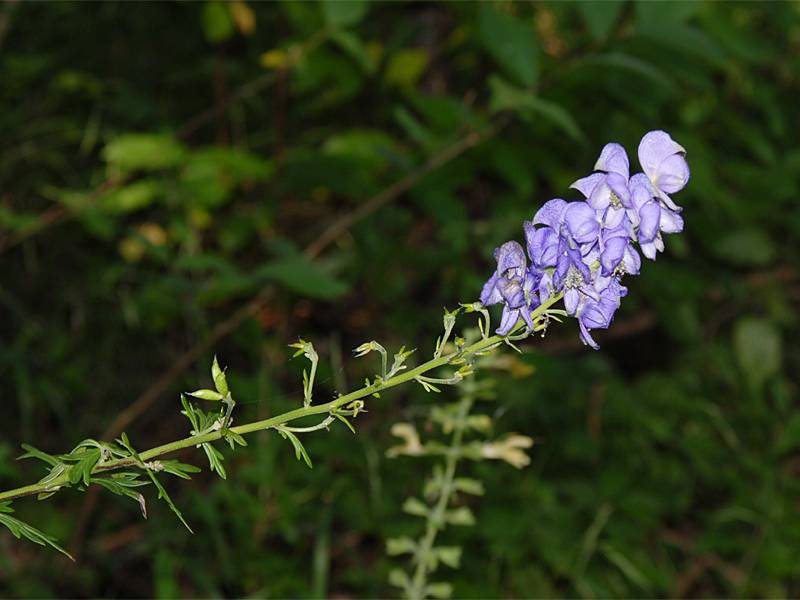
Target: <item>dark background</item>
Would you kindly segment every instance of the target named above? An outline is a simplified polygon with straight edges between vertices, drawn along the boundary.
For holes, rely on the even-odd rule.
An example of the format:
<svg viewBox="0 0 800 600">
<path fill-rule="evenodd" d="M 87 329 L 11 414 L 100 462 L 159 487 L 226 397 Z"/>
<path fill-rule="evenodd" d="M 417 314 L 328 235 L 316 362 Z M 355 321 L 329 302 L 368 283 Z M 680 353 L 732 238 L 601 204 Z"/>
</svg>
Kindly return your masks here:
<svg viewBox="0 0 800 600">
<path fill-rule="evenodd" d="M 237 423 L 287 411 L 302 402 L 301 359 L 291 361 L 286 345 L 300 336 L 315 342 L 322 356 L 317 398 L 354 388 L 375 369 L 370 359 L 352 360 L 351 349 L 369 339 L 431 351 L 440 329 L 442 307 L 473 301 L 492 269 L 492 248 L 522 235 L 521 222 L 552 196 L 578 197 L 566 187 L 589 172 L 604 142 L 621 141 L 635 162 L 636 143 L 650 129 L 666 129 L 686 148 L 693 178 L 676 199 L 684 207 L 685 233 L 667 238 L 667 251 L 628 282 L 630 292 L 611 330 L 598 334 L 599 353 L 581 346 L 572 320 L 527 343 L 511 374 L 496 372 L 497 400 L 480 408 L 495 417 L 495 432 L 517 431 L 536 438 L 531 466 L 521 472 L 493 461 L 464 467 L 485 482 L 487 495 L 471 502 L 478 525 L 448 530 L 441 539 L 465 547 L 461 569 L 439 571 L 461 597 L 793 597 L 800 595 L 800 416 L 797 399 L 800 193 L 800 10 L 796 3 L 673 2 L 499 3 L 24 3 L 4 2 L 0 9 L 0 487 L 15 487 L 42 477 L 41 465 L 15 461 L 21 441 L 59 453 L 120 423 L 140 449 L 187 435 L 178 392 L 208 386 L 208 364 L 216 352 L 240 401 Z M 189 482 L 170 480 L 166 485 L 197 533 L 192 537 L 148 490 L 150 519 L 142 521 L 136 504 L 111 495 L 67 491 L 41 503 L 29 498 L 15 502 L 18 516 L 56 536 L 79 557 L 75 563 L 0 531 L 0 588 L 5 596 L 387 596 L 389 570 L 402 562 L 383 553 L 387 536 L 419 532 L 419 522 L 401 512 L 403 498 L 416 494 L 431 465 L 425 459 L 386 459 L 391 423 L 412 419 L 425 432 L 428 407 L 456 396 L 451 389 L 438 398 L 408 385 L 371 400 L 355 437 L 342 426 L 305 438 L 316 467 L 309 471 L 275 433 L 252 436 L 248 447 L 227 455 L 228 482 L 204 472 Z M 191 451 L 180 458 L 205 467 L 203 454 Z"/>
</svg>

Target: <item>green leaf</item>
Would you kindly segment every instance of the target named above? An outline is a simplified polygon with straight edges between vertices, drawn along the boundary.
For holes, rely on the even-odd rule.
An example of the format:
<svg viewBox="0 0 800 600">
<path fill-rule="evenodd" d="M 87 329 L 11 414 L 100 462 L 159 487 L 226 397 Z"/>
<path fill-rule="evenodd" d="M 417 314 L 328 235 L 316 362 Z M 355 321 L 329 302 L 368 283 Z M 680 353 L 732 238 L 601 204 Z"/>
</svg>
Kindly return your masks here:
<svg viewBox="0 0 800 600">
<path fill-rule="evenodd" d="M 396 538 L 390 538 L 386 540 L 386 551 L 388 555 L 393 556 L 404 554 L 412 554 L 416 552 L 417 544 L 414 540 L 406 536 Z"/>
<path fill-rule="evenodd" d="M 719 258 L 735 265 L 755 267 L 765 266 L 773 262 L 777 254 L 777 248 L 774 242 L 764 230 L 752 228 L 735 231 L 716 241 L 712 249 Z"/>
<path fill-rule="evenodd" d="M 759 388 L 765 381 L 774 375 L 780 370 L 782 361 L 782 341 L 780 333 L 773 323 L 765 319 L 752 317 L 744 317 L 737 322 L 734 327 L 733 338 L 734 349 L 740 366 L 750 385 L 755 389 Z"/>
<path fill-rule="evenodd" d="M 109 477 L 93 477 L 89 483 L 100 485 L 113 493 L 121 496 L 130 498 L 137 502 L 141 511 L 143 518 L 147 519 L 147 510 L 145 498 L 141 493 L 130 488 L 148 485 L 149 483 L 138 479 L 139 473 L 117 473 Z"/>
<path fill-rule="evenodd" d="M 74 561 L 75 559 L 63 548 L 57 543 L 55 538 L 46 534 L 26 523 L 8 514 L 9 505 L 4 505 L 0 513 L 0 522 L 18 539 L 25 538 L 41 546 L 49 546 L 60 552 Z"/>
<path fill-rule="evenodd" d="M 601 41 L 606 39 L 619 18 L 620 13 L 627 0 L 592 0 L 576 3 L 577 7 L 587 25 L 590 32 L 595 39 Z"/>
<path fill-rule="evenodd" d="M 402 88 L 411 89 L 415 87 L 428 65 L 430 57 L 424 49 L 418 48 L 409 48 L 399 50 L 391 55 L 385 73 L 385 79 L 388 84 Z"/>
<path fill-rule="evenodd" d="M 458 491 L 468 494 L 479 496 L 485 494 L 483 483 L 479 480 L 467 478 L 456 478 L 453 483 L 453 488 Z"/>
<path fill-rule="evenodd" d="M 467 507 L 459 507 L 459 508 L 448 511 L 445 516 L 446 521 L 451 525 L 470 526 L 475 525 L 475 517 L 471 510 Z"/>
<path fill-rule="evenodd" d="M 107 144 L 103 151 L 104 158 L 110 167 L 124 173 L 136 170 L 158 170 L 174 166 L 180 163 L 185 154 L 183 146 L 170 136 L 154 134 L 124 134 Z"/>
<path fill-rule="evenodd" d="M 425 589 L 426 591 L 426 595 L 438 599 L 446 599 L 451 597 L 453 592 L 453 588 L 452 584 L 444 582 L 429 583 Z"/>
<path fill-rule="evenodd" d="M 29 444 L 24 443 L 20 445 L 26 452 L 18 457 L 19 460 L 29 458 L 34 458 L 42 461 L 54 467 L 60 464 L 60 462 L 56 457 L 41 451 Z"/>
<path fill-rule="evenodd" d="M 323 299 L 333 299 L 345 293 L 348 288 L 346 284 L 325 272 L 316 264 L 302 256 L 297 255 L 274 260 L 258 270 L 259 276 L 276 281 L 284 285 L 289 289 L 304 296 Z"/>
<path fill-rule="evenodd" d="M 333 416 L 345 424 L 352 433 L 355 434 L 356 432 L 353 426 L 347 418 L 342 415 L 334 413 Z"/>
<path fill-rule="evenodd" d="M 203 8 L 202 19 L 203 30 L 208 41 L 214 43 L 218 43 L 228 39 L 234 34 L 234 23 L 232 15 L 229 9 L 228 3 L 217 0 L 207 1 Z"/>
<path fill-rule="evenodd" d="M 119 214 L 131 213 L 144 208 L 153 203 L 159 196 L 162 192 L 162 185 L 157 181 L 149 179 L 145 179 L 125 186 L 117 190 L 111 192 L 103 196 L 99 202 L 100 206 L 105 210 L 112 213 Z"/>
<path fill-rule="evenodd" d="M 309 468 L 313 468 L 311 460 L 307 452 L 299 438 L 293 433 L 285 429 L 277 428 L 278 431 L 283 437 L 291 442 L 294 448 L 297 460 L 304 460 Z"/>
<path fill-rule="evenodd" d="M 209 443 L 203 443 L 202 447 L 209 461 L 209 467 L 212 472 L 216 472 L 222 479 L 226 479 L 227 477 L 226 471 L 223 465 L 224 457 L 221 452 Z"/>
<path fill-rule="evenodd" d="M 609 561 L 613 564 L 635 585 L 648 592 L 651 592 L 652 588 L 651 582 L 647 578 L 628 558 L 608 544 L 603 544 L 599 547 Z"/>
<path fill-rule="evenodd" d="M 335 43 L 346 53 L 359 64 L 365 73 L 370 74 L 374 74 L 378 66 L 375 58 L 370 53 L 359 37 L 351 31 L 337 30 L 332 34 L 331 39 Z"/>
<path fill-rule="evenodd" d="M 411 585 L 411 581 L 407 573 L 400 569 L 393 569 L 389 574 L 388 578 L 390 585 L 400 588 L 404 589 L 408 589 Z"/>
<path fill-rule="evenodd" d="M 186 520 L 165 489 L 155 475 L 151 469 L 147 467 L 131 444 L 126 433 L 123 432 L 118 441 L 130 454 L 137 462 L 139 467 L 144 470 L 158 491 L 158 499 L 164 499 L 173 512 L 190 533 L 194 533 Z"/>
<path fill-rule="evenodd" d="M 163 498 L 173 512 L 190 533 L 194 533 L 186 520 L 184 518 L 182 514 L 155 475 L 150 469 L 146 469 L 146 471 L 151 480 L 158 490 L 158 498 L 161 499 Z"/>
<path fill-rule="evenodd" d="M 653 64 L 638 57 L 620 52 L 608 52 L 610 53 L 592 54 L 576 59 L 573 64 L 573 69 L 588 68 L 596 71 L 597 68 L 614 69 L 636 75 L 662 88 L 665 92 L 672 93 L 676 92 L 676 84 L 664 71 Z"/>
<path fill-rule="evenodd" d="M 478 32 L 480 40 L 488 52 L 493 58 L 517 83 L 530 87 L 535 84 L 538 76 L 539 62 L 539 54 L 534 32 L 532 28 L 515 17 L 505 12 L 501 11 L 494 5 L 485 1 L 481 5 L 478 15 Z"/>
<path fill-rule="evenodd" d="M 193 465 L 180 462 L 180 461 L 172 459 L 173 460 L 160 460 L 158 461 L 161 465 L 164 472 L 169 473 L 183 479 L 191 479 L 191 474 L 201 472 L 201 469 Z"/>
<path fill-rule="evenodd" d="M 536 117 L 542 117 L 549 121 L 577 141 L 585 141 L 585 136 L 578 124 L 569 112 L 559 105 L 536 96 L 531 92 L 515 87 L 496 75 L 489 78 L 489 85 L 491 93 L 490 106 L 490 111 L 495 112 L 506 110 L 512 110 L 531 121 Z"/>
<path fill-rule="evenodd" d="M 661 45 L 665 48 L 693 56 L 718 66 L 724 66 L 725 54 L 717 44 L 701 30 L 683 23 L 680 19 L 649 17 L 637 20 L 636 33 Z M 669 6 L 674 2 L 640 2 L 639 7 L 643 4 L 651 6 Z M 699 4 L 694 1 L 688 4 Z"/>
<path fill-rule="evenodd" d="M 101 454 L 99 449 L 84 451 L 79 461 L 70 467 L 69 474 L 69 482 L 73 485 L 81 481 L 86 485 L 89 484 L 92 470 L 100 458 Z"/>
<path fill-rule="evenodd" d="M 425 517 L 429 514 L 430 510 L 429 506 L 417 498 L 411 497 L 405 500 L 402 506 L 402 510 L 407 513 L 412 515 Z"/>
<path fill-rule="evenodd" d="M 779 454 L 782 454 L 800 448 L 800 414 L 793 414 L 786 422 L 783 426 L 774 450 Z"/>
<path fill-rule="evenodd" d="M 649 0 L 638 0 L 635 5 L 636 25 L 649 25 L 654 27 L 684 23 L 696 13 L 700 6 L 695 0 L 672 0 L 669 2 L 656 2 Z"/>
<path fill-rule="evenodd" d="M 457 546 L 444 546 L 435 548 L 434 552 L 439 561 L 450 567 L 455 569 L 459 568 L 462 554 L 462 549 Z"/>
<path fill-rule="evenodd" d="M 228 443 L 232 450 L 237 444 L 244 447 L 248 445 L 245 439 L 239 434 L 229 429 L 224 433 L 224 438 Z"/>
<path fill-rule="evenodd" d="M 322 11 L 326 22 L 330 25 L 337 27 L 346 27 L 354 25 L 361 21 L 366 14 L 368 9 L 368 2 L 365 0 L 322 0 Z"/>
</svg>

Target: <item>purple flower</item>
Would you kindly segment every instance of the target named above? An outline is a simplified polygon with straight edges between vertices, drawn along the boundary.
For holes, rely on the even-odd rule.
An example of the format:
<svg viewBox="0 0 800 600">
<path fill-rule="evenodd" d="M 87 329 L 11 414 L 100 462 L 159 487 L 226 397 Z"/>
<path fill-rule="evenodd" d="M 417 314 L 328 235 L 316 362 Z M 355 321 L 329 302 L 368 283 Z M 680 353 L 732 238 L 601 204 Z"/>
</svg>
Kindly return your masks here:
<svg viewBox="0 0 800 600">
<path fill-rule="evenodd" d="M 597 297 L 592 284 L 592 274 L 588 266 L 584 263 L 578 250 L 568 248 L 560 254 L 552 279 L 553 287 L 556 291 L 564 289 L 564 305 L 568 314 L 574 315 L 577 309 L 582 296 Z"/>
<path fill-rule="evenodd" d="M 671 210 L 679 212 L 681 208 L 676 205 L 668 195 L 680 191 L 687 184 L 690 174 L 688 165 L 684 157 L 686 152 L 684 148 L 672 139 L 669 134 L 663 131 L 658 130 L 647 133 L 641 140 L 638 149 L 639 162 L 661 201 Z"/>
<path fill-rule="evenodd" d="M 599 250 L 599 258 L 603 277 L 613 276 L 620 277 L 626 274 L 638 275 L 641 267 L 641 258 L 633 246 L 630 227 L 620 226 L 614 229 L 604 229 L 600 237 Z"/>
<path fill-rule="evenodd" d="M 530 329 L 534 326 L 530 314 L 532 309 L 539 305 L 539 300 L 534 291 L 538 284 L 538 278 L 536 272 L 528 269 L 524 251 L 521 245 L 515 241 L 510 241 L 495 249 L 494 256 L 497 262 L 497 269 L 483 287 L 480 297 L 481 303 L 486 306 L 500 303 L 504 304 L 500 325 L 496 331 L 500 335 L 507 335 L 517 323 L 521 316 Z"/>
<path fill-rule="evenodd" d="M 614 315 L 621 303 L 621 298 L 627 295 L 627 289 L 619 283 L 618 279 L 614 277 L 597 277 L 594 283 L 596 293 L 594 297 L 588 295 L 584 296 L 576 313 L 579 322 L 580 336 L 583 342 L 596 350 L 600 348 L 590 334 L 591 329 L 607 329 L 613 320 Z"/>
<path fill-rule="evenodd" d="M 579 190 L 585 197 L 589 205 L 598 212 L 605 227 L 615 228 L 621 224 L 627 210 L 632 209 L 629 186 L 629 160 L 623 147 L 616 143 L 608 143 L 603 149 L 594 167 L 596 171 L 601 171 L 575 181 L 570 187 Z"/>
<path fill-rule="evenodd" d="M 681 232 L 683 227 L 680 209 L 668 195 L 683 189 L 689 178 L 689 169 L 684 156 L 686 151 L 664 131 L 651 131 L 642 138 L 638 153 L 643 172 L 631 176 L 628 155 L 621 145 L 614 143 L 605 144 L 594 167 L 595 173 L 576 181 L 571 186 L 583 194 L 585 201 L 571 202 L 558 198 L 546 202 L 531 220 L 523 224 L 530 267 L 518 242 L 508 242 L 496 250 L 497 269 L 482 290 L 481 301 L 484 305 L 503 303 L 504 309 L 498 333 L 505 336 L 515 327 L 521 316 L 532 329 L 531 310 L 555 294 L 562 293 L 566 313 L 578 318 L 581 339 L 593 348 L 599 348 L 589 333 L 594 329 L 608 328 L 627 290 L 621 283 L 622 276 L 639 274 L 641 259 L 636 243 L 647 258 L 654 259 L 664 248 L 663 234 Z"/>
<path fill-rule="evenodd" d="M 560 233 L 564 212 L 568 204 L 565 200 L 558 198 L 547 201 L 534 215 L 533 225 L 545 225 L 550 227 Z"/>
<path fill-rule="evenodd" d="M 596 213 L 586 202 L 567 202 L 562 199 L 554 199 L 549 201 L 536 213 L 529 229 L 534 225 L 541 224 L 551 228 L 557 235 L 568 238 L 571 243 L 571 247 L 581 247 L 584 254 L 596 243 L 600 228 L 600 224 Z"/>
<path fill-rule="evenodd" d="M 560 237 L 557 231 L 551 227 L 547 226 L 536 228 L 532 221 L 524 221 L 523 226 L 525 235 L 528 254 L 533 265 L 538 269 L 542 269 L 555 266 L 557 261 L 559 251 Z"/>
<path fill-rule="evenodd" d="M 656 253 L 665 249 L 661 233 L 677 233 L 683 230 L 683 220 L 679 213 L 662 204 L 657 197 L 649 179 L 643 174 L 638 174 L 631 178 L 632 201 L 634 208 L 633 215 L 637 239 L 643 254 L 651 260 L 655 260 Z"/>
<path fill-rule="evenodd" d="M 583 202 L 570 202 L 564 210 L 564 224 L 571 237 L 575 242 L 583 247 L 589 246 L 590 248 L 597 240 L 600 229 L 600 225 L 595 211 L 587 204 Z"/>
</svg>

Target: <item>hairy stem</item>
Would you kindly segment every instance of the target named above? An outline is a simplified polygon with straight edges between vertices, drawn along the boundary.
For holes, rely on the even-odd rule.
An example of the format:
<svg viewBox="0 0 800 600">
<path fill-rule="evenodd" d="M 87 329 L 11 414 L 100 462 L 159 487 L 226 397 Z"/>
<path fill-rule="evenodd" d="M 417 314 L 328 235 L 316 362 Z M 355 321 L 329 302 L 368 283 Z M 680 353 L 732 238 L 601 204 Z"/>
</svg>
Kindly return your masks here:
<svg viewBox="0 0 800 600">
<path fill-rule="evenodd" d="M 305 417 L 322 414 L 327 414 L 355 401 L 415 379 L 420 375 L 449 364 L 458 359 L 477 354 L 503 342 L 503 337 L 495 335 L 480 340 L 455 352 L 432 359 L 414 368 L 384 380 L 380 380 L 323 404 L 306 406 L 266 419 L 231 427 L 230 431 L 242 435 L 275 428 Z M 140 461 L 149 461 L 167 454 L 219 440 L 225 436 L 226 430 L 222 429 L 185 438 L 155 447 L 139 453 Z M 6 501 L 25 496 L 58 491 L 69 483 L 69 468 L 60 475 L 45 483 L 38 483 L 6 491 L 0 493 L 0 501 Z M 134 458 L 121 458 L 97 464 L 92 471 L 93 474 L 138 465 Z M 551 306 L 561 299 L 561 293 L 549 299 L 531 313 L 534 320 L 544 315 Z"/>
</svg>

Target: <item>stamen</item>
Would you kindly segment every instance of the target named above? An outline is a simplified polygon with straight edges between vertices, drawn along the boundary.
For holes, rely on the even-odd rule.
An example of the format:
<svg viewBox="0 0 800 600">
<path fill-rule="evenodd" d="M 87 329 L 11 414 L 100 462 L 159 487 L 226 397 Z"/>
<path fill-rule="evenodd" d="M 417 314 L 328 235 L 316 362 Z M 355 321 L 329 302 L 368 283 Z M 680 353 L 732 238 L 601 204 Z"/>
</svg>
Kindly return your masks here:
<svg viewBox="0 0 800 600">
<path fill-rule="evenodd" d="M 580 288 L 584 283 L 584 279 L 582 273 L 573 265 L 571 265 L 565 278 L 564 286 L 568 289 L 573 289 Z"/>
</svg>

